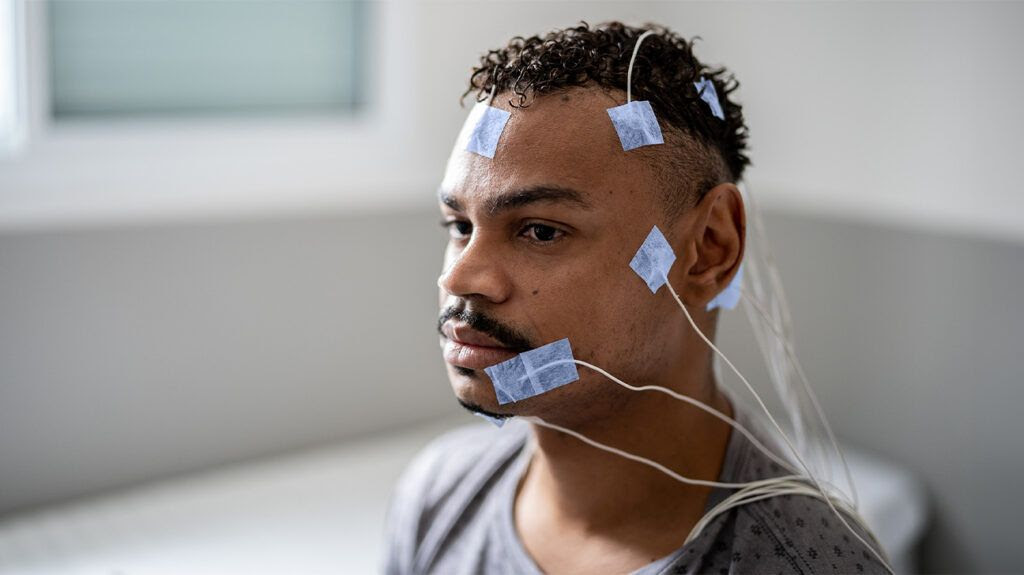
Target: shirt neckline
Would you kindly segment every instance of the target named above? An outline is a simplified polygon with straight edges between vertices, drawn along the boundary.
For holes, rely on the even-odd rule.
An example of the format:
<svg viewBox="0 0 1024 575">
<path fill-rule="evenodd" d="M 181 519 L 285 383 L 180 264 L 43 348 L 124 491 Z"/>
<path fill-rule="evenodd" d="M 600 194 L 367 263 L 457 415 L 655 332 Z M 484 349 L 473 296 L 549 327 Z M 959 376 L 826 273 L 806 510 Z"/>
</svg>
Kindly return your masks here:
<svg viewBox="0 0 1024 575">
<path fill-rule="evenodd" d="M 542 571 L 525 548 L 514 524 L 514 506 L 519 485 L 536 448 L 534 436 L 528 426 L 524 426 L 527 435 L 502 487 L 502 496 L 497 498 L 499 510 L 497 524 L 502 540 L 510 542 L 510 548 L 506 549 L 508 558 L 514 566 L 514 572 L 530 575 L 544 575 Z M 713 539 L 712 535 L 721 527 L 722 522 L 717 520 L 706 526 L 700 537 L 664 556 L 633 571 L 630 575 L 658 574 L 686 552 Z M 729 482 L 738 475 L 747 444 L 742 435 L 730 426 L 730 434 L 722 467 L 717 482 Z M 703 514 L 708 513 L 713 507 L 730 495 L 731 489 L 715 487 L 708 495 Z M 749 429 L 750 420 L 737 407 L 734 401 L 734 421 Z"/>
</svg>

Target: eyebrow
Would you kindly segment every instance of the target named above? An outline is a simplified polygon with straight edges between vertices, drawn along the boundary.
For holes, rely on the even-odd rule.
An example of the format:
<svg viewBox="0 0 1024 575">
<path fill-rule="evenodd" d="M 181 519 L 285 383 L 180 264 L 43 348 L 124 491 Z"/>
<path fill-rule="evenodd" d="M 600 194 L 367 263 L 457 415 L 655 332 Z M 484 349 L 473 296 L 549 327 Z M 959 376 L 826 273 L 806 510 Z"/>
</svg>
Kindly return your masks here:
<svg viewBox="0 0 1024 575">
<path fill-rule="evenodd" d="M 487 200 L 485 207 L 488 214 L 492 216 L 511 210 L 532 204 L 542 202 L 572 204 L 582 209 L 589 210 L 593 209 L 593 205 L 587 200 L 584 193 L 574 189 L 561 186 L 549 185 L 536 185 L 504 192 Z M 452 194 L 439 190 L 438 195 L 440 201 L 450 208 L 456 211 L 464 211 L 461 204 Z"/>
</svg>

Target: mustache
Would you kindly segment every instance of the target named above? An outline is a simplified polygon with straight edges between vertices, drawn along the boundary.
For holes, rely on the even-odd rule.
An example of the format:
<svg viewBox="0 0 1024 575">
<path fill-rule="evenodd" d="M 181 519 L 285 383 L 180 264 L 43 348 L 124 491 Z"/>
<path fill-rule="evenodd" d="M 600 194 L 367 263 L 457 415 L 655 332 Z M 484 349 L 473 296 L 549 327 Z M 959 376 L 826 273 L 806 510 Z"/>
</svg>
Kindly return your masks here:
<svg viewBox="0 0 1024 575">
<path fill-rule="evenodd" d="M 461 305 L 446 307 L 439 315 L 437 326 L 438 333 L 444 336 L 442 329 L 444 323 L 451 319 L 456 319 L 466 324 L 473 329 L 490 337 L 511 350 L 520 353 L 531 350 L 537 346 L 524 334 L 520 331 L 507 326 L 496 320 L 482 313 L 466 309 Z"/>
</svg>

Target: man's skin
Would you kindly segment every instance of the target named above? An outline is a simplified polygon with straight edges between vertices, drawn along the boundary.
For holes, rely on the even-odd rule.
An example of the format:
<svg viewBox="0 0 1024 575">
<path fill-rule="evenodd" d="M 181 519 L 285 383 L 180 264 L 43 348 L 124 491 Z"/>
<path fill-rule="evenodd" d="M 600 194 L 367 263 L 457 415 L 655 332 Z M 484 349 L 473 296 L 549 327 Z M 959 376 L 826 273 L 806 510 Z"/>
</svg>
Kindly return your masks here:
<svg viewBox="0 0 1024 575">
<path fill-rule="evenodd" d="M 732 408 L 714 381 L 710 350 L 689 325 L 666 287 L 654 295 L 627 265 L 655 223 L 665 233 L 677 256 L 668 278 L 703 331 L 712 338 L 717 314 L 704 311 L 705 305 L 732 280 L 743 254 L 745 219 L 740 191 L 731 183 L 718 184 L 674 221 L 666 221 L 657 176 L 644 149 L 624 152 L 606 110 L 626 101 L 622 92 L 586 87 L 534 98 L 527 108 L 511 108 L 512 93 L 498 94 L 492 105 L 511 111 L 493 160 L 466 152 L 461 142 L 453 149 L 439 193 L 443 215 L 451 232 L 439 285 L 441 309 L 462 306 L 522 335 L 533 347 L 569 337 L 575 358 L 593 363 L 632 385 L 656 384 L 687 394 L 731 416 Z M 652 468 L 597 449 L 565 434 L 532 424 L 537 449 L 516 495 L 515 524 L 527 551 L 545 573 L 619 573 L 632 571 L 676 550 L 702 514 L 710 488 L 685 485 Z M 716 480 L 732 428 L 702 411 L 660 393 L 629 391 L 581 366 L 579 381 L 515 403 L 498 406 L 493 388 L 482 368 L 513 357 L 517 351 L 493 348 L 501 344 L 454 318 L 444 324 L 442 340 L 451 387 L 459 400 L 493 413 L 535 416 L 575 430 L 595 440 L 659 462 L 685 477 Z M 581 201 L 537 198 L 537 187 L 576 190 Z"/>
</svg>

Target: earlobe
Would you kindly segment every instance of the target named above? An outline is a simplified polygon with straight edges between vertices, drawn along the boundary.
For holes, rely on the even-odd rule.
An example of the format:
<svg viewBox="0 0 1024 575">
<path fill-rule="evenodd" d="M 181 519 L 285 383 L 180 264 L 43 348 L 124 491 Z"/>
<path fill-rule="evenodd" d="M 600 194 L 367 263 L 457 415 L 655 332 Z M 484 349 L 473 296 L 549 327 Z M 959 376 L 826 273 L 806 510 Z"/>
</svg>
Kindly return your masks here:
<svg viewBox="0 0 1024 575">
<path fill-rule="evenodd" d="M 682 291 L 685 300 L 690 303 L 703 305 L 713 300 L 715 296 L 727 288 L 739 272 L 745 245 L 745 213 L 741 194 L 733 183 L 722 183 L 708 191 L 691 211 L 692 216 L 688 223 L 689 230 L 682 236 L 687 238 L 682 258 L 686 275 Z"/>
</svg>

